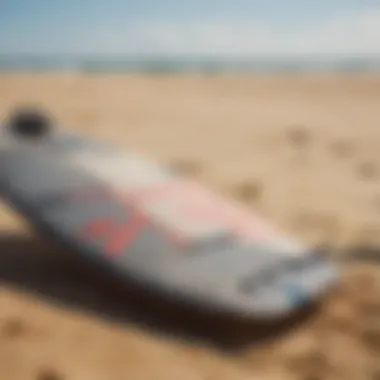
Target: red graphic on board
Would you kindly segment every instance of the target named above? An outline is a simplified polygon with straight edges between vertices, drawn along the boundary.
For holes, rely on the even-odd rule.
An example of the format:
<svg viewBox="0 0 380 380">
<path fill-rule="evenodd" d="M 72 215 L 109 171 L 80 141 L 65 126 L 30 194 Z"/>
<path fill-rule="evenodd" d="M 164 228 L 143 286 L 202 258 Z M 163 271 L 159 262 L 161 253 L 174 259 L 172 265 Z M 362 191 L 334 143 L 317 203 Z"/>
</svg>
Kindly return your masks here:
<svg viewBox="0 0 380 380">
<path fill-rule="evenodd" d="M 113 227 L 114 221 L 110 219 L 100 218 L 98 219 L 92 220 L 87 224 L 85 226 L 83 232 L 84 237 L 87 238 L 95 239 L 103 237 L 112 231 Z"/>
<path fill-rule="evenodd" d="M 148 226 L 154 224 L 177 245 L 182 246 L 188 244 L 191 238 L 176 229 L 176 225 L 169 227 L 156 221 L 144 211 L 140 210 L 141 205 L 167 204 L 175 205 L 175 212 L 180 221 L 196 224 L 209 223 L 221 226 L 238 237 L 252 241 L 260 241 L 267 240 L 275 236 L 274 230 L 260 219 L 249 213 L 230 204 L 196 183 L 185 180 L 174 180 L 134 191 L 113 191 L 92 189 L 75 194 L 73 198 L 77 201 L 98 202 L 104 200 L 115 200 L 128 209 L 127 213 L 132 215 L 127 222 L 118 222 L 111 218 L 100 218 L 89 222 L 84 228 L 84 237 L 90 239 L 97 239 L 106 237 L 105 249 L 108 255 L 114 257 L 124 252 L 143 231 Z"/>
<path fill-rule="evenodd" d="M 137 237 L 141 234 L 145 227 L 148 223 L 147 219 L 142 215 L 138 213 L 135 213 L 129 222 L 119 226 L 108 240 L 105 249 L 108 255 L 115 257 L 129 247 L 130 247 L 136 237 Z"/>
<path fill-rule="evenodd" d="M 149 221 L 141 212 L 134 211 L 128 222 L 118 222 L 113 218 L 101 218 L 90 220 L 83 228 L 83 237 L 87 240 L 97 240 L 102 238 L 106 238 L 106 240 L 104 248 L 107 255 L 112 257 L 116 257 L 124 252 L 143 231 L 146 226 L 149 225 Z"/>
</svg>

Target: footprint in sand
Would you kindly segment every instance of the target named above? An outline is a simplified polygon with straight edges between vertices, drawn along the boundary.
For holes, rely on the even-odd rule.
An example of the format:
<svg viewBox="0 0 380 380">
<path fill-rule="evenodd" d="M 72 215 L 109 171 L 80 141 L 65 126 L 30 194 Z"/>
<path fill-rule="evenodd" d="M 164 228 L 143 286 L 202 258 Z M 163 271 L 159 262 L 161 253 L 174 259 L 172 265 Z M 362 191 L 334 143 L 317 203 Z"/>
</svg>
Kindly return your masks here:
<svg viewBox="0 0 380 380">
<path fill-rule="evenodd" d="M 258 180 L 253 180 L 249 181 L 243 181 L 233 186 L 231 190 L 233 196 L 241 201 L 246 202 L 244 203 L 256 202 L 260 201 L 264 191 L 264 187 L 262 183 Z"/>
<path fill-rule="evenodd" d="M 25 334 L 27 329 L 25 323 L 20 319 L 16 318 L 12 318 L 5 321 L 2 325 L 0 331 L 1 336 L 5 338 L 9 338 L 10 339 L 19 337 L 24 335 Z"/>
<path fill-rule="evenodd" d="M 368 161 L 366 162 L 360 163 L 357 169 L 357 172 L 359 179 L 364 180 L 371 180 L 377 178 L 378 174 L 378 170 L 377 166 L 374 162 Z"/>
<path fill-rule="evenodd" d="M 287 140 L 295 147 L 299 149 L 305 148 L 309 146 L 311 142 L 311 135 L 309 131 L 304 127 L 300 126 L 296 127 L 293 127 L 289 129 L 286 133 L 287 137 Z"/>
</svg>

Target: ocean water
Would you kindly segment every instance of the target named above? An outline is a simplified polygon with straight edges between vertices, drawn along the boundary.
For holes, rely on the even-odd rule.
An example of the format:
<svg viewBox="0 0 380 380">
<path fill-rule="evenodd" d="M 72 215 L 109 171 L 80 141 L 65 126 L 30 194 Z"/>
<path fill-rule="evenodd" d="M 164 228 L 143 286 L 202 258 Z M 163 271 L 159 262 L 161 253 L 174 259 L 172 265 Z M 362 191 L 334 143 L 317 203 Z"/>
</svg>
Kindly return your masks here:
<svg viewBox="0 0 380 380">
<path fill-rule="evenodd" d="M 357 72 L 378 71 L 380 67 L 380 59 L 360 59 L 356 58 L 334 59 L 285 59 L 281 58 L 275 59 L 231 59 L 184 57 L 136 57 L 132 58 L 116 57 L 93 57 L 87 56 L 83 57 L 57 56 L 0 56 L 0 71 L 30 71 L 34 72 L 57 71 L 72 71 L 82 73 L 120 73 L 137 72 L 155 74 L 171 74 L 189 72 L 195 72 L 213 75 L 225 72 L 290 72 L 328 71 L 353 73 Z"/>
</svg>

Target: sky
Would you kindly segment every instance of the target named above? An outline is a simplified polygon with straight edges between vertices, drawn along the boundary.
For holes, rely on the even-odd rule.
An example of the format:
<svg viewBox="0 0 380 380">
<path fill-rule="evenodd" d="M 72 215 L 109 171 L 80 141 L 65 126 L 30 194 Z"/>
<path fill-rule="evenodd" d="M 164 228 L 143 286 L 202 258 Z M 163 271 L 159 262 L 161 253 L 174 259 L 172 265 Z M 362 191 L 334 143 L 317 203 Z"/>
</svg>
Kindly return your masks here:
<svg viewBox="0 0 380 380">
<path fill-rule="evenodd" d="M 239 57 L 300 57 L 331 56 L 380 57 L 380 0 L 187 0 L 0 0 L 0 54 L 43 54 L 124 56 L 129 55 L 189 55 Z"/>
</svg>

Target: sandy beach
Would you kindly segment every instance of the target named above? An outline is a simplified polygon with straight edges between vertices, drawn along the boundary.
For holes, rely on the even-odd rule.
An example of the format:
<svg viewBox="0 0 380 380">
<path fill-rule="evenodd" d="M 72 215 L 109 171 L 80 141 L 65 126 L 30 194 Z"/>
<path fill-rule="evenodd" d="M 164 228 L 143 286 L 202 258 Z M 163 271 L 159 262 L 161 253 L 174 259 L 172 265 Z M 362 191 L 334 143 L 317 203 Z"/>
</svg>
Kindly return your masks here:
<svg viewBox="0 0 380 380">
<path fill-rule="evenodd" d="M 117 75 L 35 74 L 0 74 L 0 116 L 5 117 L 16 105 L 33 104 L 45 107 L 64 125 L 119 145 L 124 149 L 132 147 L 181 170 L 230 197 L 236 198 L 295 237 L 309 244 L 329 244 L 332 255 L 345 256 L 350 247 L 362 246 L 360 254 L 380 245 L 380 75 L 323 75 L 213 76 Z M 316 312 L 286 332 L 258 345 L 255 341 L 234 353 L 222 351 L 211 343 L 150 331 L 126 319 L 115 324 L 108 316 L 122 307 L 123 300 L 93 285 L 94 281 L 72 273 L 70 266 L 56 259 L 54 251 L 32 236 L 22 220 L 3 204 L 0 209 L 0 280 L 0 378 L 6 380 L 135 380 L 309 379 L 380 380 L 380 267 L 374 262 L 365 263 L 365 259 L 346 264 L 341 286 L 327 297 Z M 75 307 L 72 303 L 91 305 L 95 307 Z"/>
</svg>

